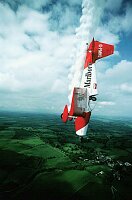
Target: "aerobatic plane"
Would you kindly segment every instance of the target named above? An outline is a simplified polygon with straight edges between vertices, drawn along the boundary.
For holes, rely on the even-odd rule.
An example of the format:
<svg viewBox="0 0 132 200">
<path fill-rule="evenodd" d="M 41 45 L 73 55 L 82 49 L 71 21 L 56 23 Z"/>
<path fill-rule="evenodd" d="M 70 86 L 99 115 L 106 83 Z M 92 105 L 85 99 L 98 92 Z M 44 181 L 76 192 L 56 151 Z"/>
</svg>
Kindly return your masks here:
<svg viewBox="0 0 132 200">
<path fill-rule="evenodd" d="M 114 53 L 114 45 L 107 44 L 97 41 L 94 40 L 94 37 L 92 41 L 90 44 L 87 48 L 82 77 L 80 84 L 80 87 L 74 87 L 73 92 L 72 100 L 71 103 L 70 108 L 66 105 L 61 116 L 62 121 L 65 123 L 69 120 L 70 122 L 73 118 L 74 120 L 75 130 L 77 135 L 79 136 L 81 141 L 82 141 L 83 137 L 85 137 L 87 133 L 88 126 L 90 119 L 91 113 L 93 109 L 91 106 L 92 103 L 96 102 L 98 93 L 97 88 L 96 71 L 95 64 L 96 60 L 97 60 L 110 55 Z"/>
</svg>

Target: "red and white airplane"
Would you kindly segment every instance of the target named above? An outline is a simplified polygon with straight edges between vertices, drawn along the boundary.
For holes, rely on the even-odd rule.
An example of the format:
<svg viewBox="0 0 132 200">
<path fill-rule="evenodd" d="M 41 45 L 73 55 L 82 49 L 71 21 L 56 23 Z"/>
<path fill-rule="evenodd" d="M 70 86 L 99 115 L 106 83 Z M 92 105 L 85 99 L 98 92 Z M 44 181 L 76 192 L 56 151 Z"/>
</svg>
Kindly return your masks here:
<svg viewBox="0 0 132 200">
<path fill-rule="evenodd" d="M 97 60 L 110 55 L 114 53 L 114 46 L 112 45 L 103 43 L 98 41 L 94 41 L 94 37 L 92 41 L 90 44 L 87 49 L 86 54 L 85 62 L 84 64 L 84 68 L 80 85 L 80 87 L 75 87 L 74 86 L 72 99 L 70 108 L 68 111 L 68 107 L 67 105 L 65 106 L 62 114 L 61 115 L 62 120 L 65 124 L 69 119 L 70 121 L 74 118 L 74 121 L 76 133 L 81 139 L 81 141 L 84 136 L 86 136 L 89 122 L 91 114 L 92 109 L 91 109 L 90 105 L 92 101 L 96 101 L 96 95 L 98 94 L 97 87 L 96 73 L 95 64 L 96 60 Z"/>
</svg>

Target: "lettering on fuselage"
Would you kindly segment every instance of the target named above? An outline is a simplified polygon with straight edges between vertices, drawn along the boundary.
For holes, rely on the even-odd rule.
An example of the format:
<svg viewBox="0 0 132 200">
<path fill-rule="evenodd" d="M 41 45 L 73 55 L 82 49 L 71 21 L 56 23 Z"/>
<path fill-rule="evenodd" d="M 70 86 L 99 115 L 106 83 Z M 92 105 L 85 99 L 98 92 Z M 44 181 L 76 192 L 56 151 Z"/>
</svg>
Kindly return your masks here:
<svg viewBox="0 0 132 200">
<path fill-rule="evenodd" d="M 98 49 L 98 58 L 101 58 L 102 56 L 102 51 L 103 47 L 102 49 L 103 45 L 101 44 L 99 44 Z"/>
<path fill-rule="evenodd" d="M 86 79 L 86 81 L 84 83 L 84 87 L 89 87 L 89 89 L 91 84 L 92 70 L 92 65 L 89 65 L 88 68 L 88 70 L 85 75 Z"/>
</svg>

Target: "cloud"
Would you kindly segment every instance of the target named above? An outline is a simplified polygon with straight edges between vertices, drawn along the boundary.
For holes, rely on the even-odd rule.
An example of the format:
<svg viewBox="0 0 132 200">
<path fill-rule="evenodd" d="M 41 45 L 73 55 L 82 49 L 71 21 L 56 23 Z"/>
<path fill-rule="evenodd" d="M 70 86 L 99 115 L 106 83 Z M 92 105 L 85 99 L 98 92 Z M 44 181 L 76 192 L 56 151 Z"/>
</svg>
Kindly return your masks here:
<svg viewBox="0 0 132 200">
<path fill-rule="evenodd" d="M 121 44 L 121 34 L 130 34 L 132 29 L 131 18 L 132 6 L 128 0 L 124 5 L 124 1 L 118 0 L 112 4 L 111 1 L 91 1 L 92 4 L 96 3 L 96 6 L 101 6 L 101 15 L 94 14 L 94 17 L 88 18 L 83 17 L 80 19 L 82 12 L 81 7 L 82 1 L 75 0 L 65 1 L 58 0 L 55 4 L 53 0 L 25 0 L 17 1 L 1 0 L 0 3 L 0 97 L 0 109 L 4 109 L 51 112 L 60 112 L 63 108 L 64 104 L 68 102 L 68 86 L 69 84 L 68 75 L 70 71 L 74 73 L 71 68 L 74 62 L 75 56 L 81 43 L 81 39 L 79 40 L 75 39 L 75 33 L 79 33 L 78 37 L 85 39 L 93 36 L 93 32 L 96 31 L 94 37 L 103 42 L 116 44 L 116 56 L 97 62 L 97 72 L 99 96 L 98 98 L 99 104 L 96 106 L 100 113 L 113 114 L 117 113 L 121 115 L 122 112 L 130 114 L 131 97 L 132 87 L 131 75 L 132 71 L 132 63 L 125 60 L 121 61 L 120 52 L 117 51 L 118 44 Z M 80 26 L 78 25 L 89 20 L 91 25 L 96 25 L 89 27 L 87 22 L 86 31 L 81 27 L 80 32 L 76 28 Z M 87 16 L 87 12 L 92 12 L 92 7 L 91 10 L 84 9 L 84 12 Z M 89 37 L 87 30 L 90 28 Z M 96 8 L 94 8 L 94 13 L 96 12 Z M 118 58 L 118 62 L 114 61 Z"/>
<path fill-rule="evenodd" d="M 105 6 L 103 10 L 102 19 L 101 21 L 100 19 L 100 24 L 96 30 L 95 34 L 95 38 L 98 40 L 108 43 L 114 44 L 115 46 L 115 51 L 114 55 L 115 55 L 119 56 L 121 52 L 117 51 L 118 44 L 120 44 L 122 39 L 127 39 L 126 37 L 131 34 L 132 34 L 132 20 L 130 20 L 132 17 L 132 6 L 131 1 L 125 1 L 121 0 L 113 1 L 108 0 L 106 1 L 105 2 Z"/>
<path fill-rule="evenodd" d="M 118 44 L 120 40 L 118 35 L 115 34 L 110 31 L 109 28 L 106 27 L 102 25 L 103 26 L 99 26 L 97 29 L 95 34 L 95 38 L 97 38 L 97 40 L 103 41 L 105 43 Z"/>
<path fill-rule="evenodd" d="M 79 72 L 82 72 L 85 59 L 85 56 L 87 47 L 86 43 L 90 43 L 97 28 L 98 24 L 99 24 L 103 8 L 103 2 L 105 1 L 100 1 L 100 5 L 95 1 L 83 0 L 82 5 L 82 15 L 80 19 L 80 25 L 76 28 L 75 43 L 74 49 L 75 49 L 73 58 L 74 60 L 72 67 L 70 68 L 70 72 L 68 76 L 69 80 L 70 80 L 69 89 L 69 101 L 70 103 L 72 99 L 73 89 L 74 87 L 78 87 L 80 86 L 81 78 L 82 74 Z M 96 13 L 96 18 L 95 15 L 95 11 Z"/>
<path fill-rule="evenodd" d="M 110 84 L 112 81 L 112 84 L 117 83 L 128 82 L 132 82 L 131 76 L 132 70 L 132 62 L 124 60 L 123 60 L 116 65 L 111 68 L 107 69 L 104 75 L 104 78 L 102 73 L 102 76 L 106 82 L 107 81 Z"/>
<path fill-rule="evenodd" d="M 30 8 L 23 5 L 18 8 L 16 13 L 7 5 L 0 4 L 0 9 L 2 17 L 0 23 L 0 42 L 1 46 L 0 51 L 0 92 L 2 95 L 1 103 L 1 107 L 5 108 L 22 110 L 33 109 L 31 110 L 37 109 L 38 111 L 43 110 L 48 110 L 47 107 L 50 111 L 50 103 L 54 105 L 56 112 L 57 106 L 60 110 L 61 100 L 58 104 L 59 99 L 58 94 L 61 94 L 63 97 L 64 92 L 66 93 L 68 86 L 68 82 L 67 78 L 68 74 L 68 69 L 72 62 L 71 57 L 70 59 L 71 50 L 73 47 L 73 34 L 64 34 L 60 35 L 58 31 L 51 31 L 49 27 L 49 23 L 50 13 L 42 13 Z M 4 101 L 10 95 L 10 102 Z M 24 102 L 31 102 L 29 107 L 29 103 Z"/>
<path fill-rule="evenodd" d="M 36 0 L 38 1 L 34 0 L 11 0 L 13 1 L 7 0 L 1 0 L 1 3 L 5 4 L 4 5 L 8 4 L 12 10 L 13 9 L 15 11 L 17 10 L 19 6 L 23 5 L 27 5 L 26 6 L 31 8 L 34 9 L 41 9 L 42 6 L 46 6 L 47 4 L 48 2 L 49 4 L 49 0 Z M 50 1 L 51 3 L 51 0 Z"/>
<path fill-rule="evenodd" d="M 106 68 L 105 66 L 105 61 L 104 64 L 103 70 L 98 68 L 98 66 L 99 62 L 97 65 L 98 72 L 97 70 L 98 84 L 98 88 L 99 96 L 98 98 L 99 102 L 97 106 L 99 114 L 100 113 L 105 112 L 105 114 L 111 113 L 112 111 L 112 115 L 121 115 L 121 113 L 125 115 L 130 115 L 131 111 L 131 99 L 132 99 L 130 94 L 132 93 L 132 81 L 131 77 L 132 71 L 132 62 L 126 61 L 127 60 L 122 60 L 117 64 L 112 67 L 113 68 L 108 68 L 108 61 L 107 64 Z M 110 105 L 115 107 L 114 108 L 111 112 L 107 107 L 106 109 L 106 105 Z"/>
<path fill-rule="evenodd" d="M 121 15 L 115 16 L 117 17 L 111 16 L 111 18 L 108 24 L 109 30 L 110 30 L 115 33 L 124 32 L 128 33 L 132 32 L 132 21 L 130 20 L 132 17 L 132 7 L 131 5 L 127 5 L 125 9 L 125 13 L 124 13 Z"/>
<path fill-rule="evenodd" d="M 122 91 L 128 94 L 132 94 L 132 83 L 124 83 L 120 85 L 120 87 L 121 91 Z"/>
<path fill-rule="evenodd" d="M 112 4 L 112 1 L 106 1 L 104 12 L 102 16 L 102 20 L 96 31 L 95 36 L 98 40 L 115 45 L 115 51 L 114 55 L 103 60 L 96 62 L 98 84 L 99 98 L 98 96 L 99 103 L 97 107 L 98 112 L 102 114 L 102 113 L 114 115 L 122 115 L 122 113 L 125 115 L 130 115 L 131 111 L 131 88 L 132 82 L 131 78 L 132 68 L 132 62 L 125 60 L 121 60 L 120 50 L 122 55 L 124 51 L 128 52 L 127 47 L 123 46 L 123 50 L 117 47 L 121 44 L 123 39 L 125 44 L 125 40 L 129 40 L 126 37 L 132 33 L 132 22 L 131 24 L 132 5 L 129 0 L 127 2 L 119 0 Z M 109 108 L 109 102 L 112 102 L 113 109 L 111 111 Z"/>
<path fill-rule="evenodd" d="M 111 12 L 116 12 L 121 8 L 123 0 L 115 0 L 117 1 L 113 0 L 107 0 L 105 4 L 105 8 L 108 10 L 113 11 Z"/>
<path fill-rule="evenodd" d="M 43 6 L 47 6 L 45 5 L 50 1 L 48 0 L 36 0 L 38 1 L 34 0 L 21 0 L 22 5 L 23 4 L 26 4 L 27 6 L 35 9 L 39 9 Z"/>
<path fill-rule="evenodd" d="M 103 102 L 99 102 L 98 105 L 107 106 L 111 106 L 115 105 L 115 102 L 107 101 L 101 101 Z"/>
</svg>

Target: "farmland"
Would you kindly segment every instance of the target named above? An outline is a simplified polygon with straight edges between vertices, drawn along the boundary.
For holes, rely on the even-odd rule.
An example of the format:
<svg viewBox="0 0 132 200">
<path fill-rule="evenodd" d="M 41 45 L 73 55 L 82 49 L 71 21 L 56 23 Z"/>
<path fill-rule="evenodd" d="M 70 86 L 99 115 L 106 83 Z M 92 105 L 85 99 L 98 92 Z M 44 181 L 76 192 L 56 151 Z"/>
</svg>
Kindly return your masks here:
<svg viewBox="0 0 132 200">
<path fill-rule="evenodd" d="M 116 120 L 99 117 L 91 120 L 89 130 L 88 138 L 84 139 L 83 143 L 80 142 L 75 134 L 73 124 L 69 123 L 66 125 L 61 122 L 60 116 L 54 115 L 33 114 L 25 113 L 4 113 L 0 113 L 0 199 L 5 200 L 17 200 L 30 199 L 35 200 L 44 199 L 48 200 L 71 199 L 76 200 L 87 199 L 96 200 L 94 199 L 109 200 L 113 199 L 128 200 L 132 198 L 131 192 L 132 184 L 132 125 L 131 127 L 132 121 L 128 120 L 116 119 Z"/>
</svg>

